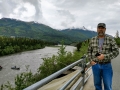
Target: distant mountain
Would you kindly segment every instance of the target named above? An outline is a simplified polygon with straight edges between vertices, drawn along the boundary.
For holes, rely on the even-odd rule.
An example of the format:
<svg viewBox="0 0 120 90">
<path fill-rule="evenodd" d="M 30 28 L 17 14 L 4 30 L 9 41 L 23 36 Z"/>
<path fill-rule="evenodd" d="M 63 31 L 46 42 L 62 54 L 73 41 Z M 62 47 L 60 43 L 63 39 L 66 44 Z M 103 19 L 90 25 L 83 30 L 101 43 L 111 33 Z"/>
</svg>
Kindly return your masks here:
<svg viewBox="0 0 120 90">
<path fill-rule="evenodd" d="M 65 29 L 60 31 L 52 28 L 46 25 L 35 22 L 27 22 L 15 19 L 6 18 L 2 18 L 1 20 L 0 18 L 0 34 L 1 36 L 5 36 L 12 37 L 10 36 L 19 37 L 26 37 L 30 38 L 39 39 L 47 41 L 59 43 L 60 43 L 63 39 L 65 43 L 68 44 L 75 42 L 83 41 L 84 40 L 92 37 L 96 35 L 96 32 L 87 30 L 86 31 L 84 26 L 84 29 Z"/>
<path fill-rule="evenodd" d="M 98 34 L 94 31 L 88 30 L 83 26 L 83 30 L 82 28 L 80 29 L 81 28 L 69 29 L 65 29 L 60 32 L 62 32 L 73 37 L 76 37 L 83 40 L 88 39 L 92 37 L 97 35 Z"/>
</svg>

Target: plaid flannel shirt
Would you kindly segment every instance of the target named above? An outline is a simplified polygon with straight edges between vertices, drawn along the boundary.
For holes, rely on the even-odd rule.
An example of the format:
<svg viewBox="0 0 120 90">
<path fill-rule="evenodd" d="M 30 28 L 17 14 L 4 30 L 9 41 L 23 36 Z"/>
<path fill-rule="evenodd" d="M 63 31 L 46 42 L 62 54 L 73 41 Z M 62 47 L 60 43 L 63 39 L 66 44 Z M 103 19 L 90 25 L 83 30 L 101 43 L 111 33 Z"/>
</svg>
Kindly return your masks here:
<svg viewBox="0 0 120 90">
<path fill-rule="evenodd" d="M 99 40 L 98 36 L 93 37 L 90 41 L 89 43 L 88 50 L 88 57 L 89 61 L 93 61 L 91 60 L 95 61 L 102 62 L 108 62 L 112 60 L 113 58 L 117 57 L 119 53 L 119 49 L 114 39 L 115 38 L 113 38 L 109 36 L 105 35 L 104 42 L 102 46 L 102 52 L 100 53 L 104 54 L 104 60 L 98 60 L 96 56 L 94 55 L 97 53 L 99 53 Z"/>
</svg>

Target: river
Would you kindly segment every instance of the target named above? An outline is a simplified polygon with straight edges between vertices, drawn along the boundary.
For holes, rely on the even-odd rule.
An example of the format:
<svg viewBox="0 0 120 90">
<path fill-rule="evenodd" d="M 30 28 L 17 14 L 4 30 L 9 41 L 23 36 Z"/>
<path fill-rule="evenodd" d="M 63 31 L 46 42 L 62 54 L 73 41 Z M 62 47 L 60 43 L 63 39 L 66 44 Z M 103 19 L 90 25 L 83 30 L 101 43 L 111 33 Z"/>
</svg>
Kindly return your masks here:
<svg viewBox="0 0 120 90">
<path fill-rule="evenodd" d="M 4 84 L 8 81 L 12 84 L 14 85 L 14 79 L 16 76 L 16 75 L 26 71 L 26 66 L 29 66 L 29 70 L 33 71 L 32 72 L 32 73 L 36 73 L 38 68 L 40 67 L 40 63 L 41 65 L 43 61 L 42 58 L 49 57 L 51 57 L 53 55 L 57 55 L 57 54 L 59 47 L 46 47 L 42 49 L 33 50 L 31 51 L 27 51 L 19 53 L 6 56 L 4 56 L 0 57 L 0 64 L 3 68 L 0 72 L 0 85 L 3 84 Z M 70 46 L 66 46 L 65 51 L 72 52 L 76 49 L 76 47 Z M 14 66 L 20 67 L 20 70 L 12 70 L 11 67 Z"/>
</svg>

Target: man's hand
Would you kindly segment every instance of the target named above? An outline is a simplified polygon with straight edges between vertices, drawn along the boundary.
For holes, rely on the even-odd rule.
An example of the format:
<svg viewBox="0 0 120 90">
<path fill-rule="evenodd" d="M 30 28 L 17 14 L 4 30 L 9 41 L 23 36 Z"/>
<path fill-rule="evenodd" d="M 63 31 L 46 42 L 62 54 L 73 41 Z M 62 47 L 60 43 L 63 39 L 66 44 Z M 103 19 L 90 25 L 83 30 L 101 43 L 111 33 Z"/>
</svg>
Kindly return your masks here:
<svg viewBox="0 0 120 90">
<path fill-rule="evenodd" d="M 90 62 L 91 65 L 95 65 L 97 63 L 93 61 Z"/>
<path fill-rule="evenodd" d="M 100 54 L 100 56 L 97 56 L 98 61 L 99 60 L 103 60 L 104 58 L 104 54 Z"/>
</svg>

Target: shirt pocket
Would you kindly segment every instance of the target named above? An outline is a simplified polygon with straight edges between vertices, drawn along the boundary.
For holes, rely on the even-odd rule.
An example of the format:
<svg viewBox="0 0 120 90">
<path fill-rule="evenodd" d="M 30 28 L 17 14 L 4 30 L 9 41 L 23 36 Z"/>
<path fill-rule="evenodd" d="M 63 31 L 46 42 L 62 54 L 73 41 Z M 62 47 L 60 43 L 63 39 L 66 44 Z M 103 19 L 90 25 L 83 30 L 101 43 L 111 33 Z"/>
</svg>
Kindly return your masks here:
<svg viewBox="0 0 120 90">
<path fill-rule="evenodd" d="M 105 44 L 107 45 L 103 45 L 103 49 L 104 53 L 109 53 L 111 48 L 110 44 Z"/>
<path fill-rule="evenodd" d="M 98 51 L 98 46 L 96 45 L 91 47 L 93 48 L 93 53 L 97 53 Z"/>
</svg>

